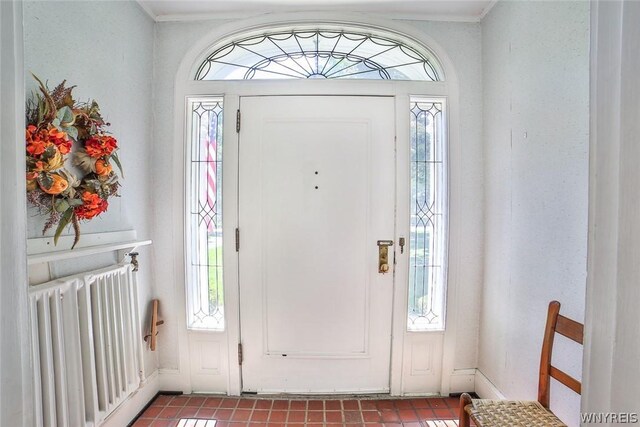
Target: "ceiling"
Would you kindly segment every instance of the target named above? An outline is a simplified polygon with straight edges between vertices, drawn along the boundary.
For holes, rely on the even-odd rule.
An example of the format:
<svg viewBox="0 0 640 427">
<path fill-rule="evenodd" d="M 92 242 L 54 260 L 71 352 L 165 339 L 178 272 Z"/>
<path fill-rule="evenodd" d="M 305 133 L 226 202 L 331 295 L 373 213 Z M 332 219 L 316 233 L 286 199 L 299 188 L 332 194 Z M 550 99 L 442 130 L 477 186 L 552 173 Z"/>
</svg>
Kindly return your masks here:
<svg viewBox="0 0 640 427">
<path fill-rule="evenodd" d="M 202 0 L 198 1 L 184 0 L 137 0 L 144 10 L 156 21 L 179 21 L 213 19 L 225 19 L 245 17 L 274 12 L 320 11 L 358 12 L 384 16 L 388 18 L 403 19 L 432 20 L 467 21 L 478 22 L 498 0 Z"/>
</svg>

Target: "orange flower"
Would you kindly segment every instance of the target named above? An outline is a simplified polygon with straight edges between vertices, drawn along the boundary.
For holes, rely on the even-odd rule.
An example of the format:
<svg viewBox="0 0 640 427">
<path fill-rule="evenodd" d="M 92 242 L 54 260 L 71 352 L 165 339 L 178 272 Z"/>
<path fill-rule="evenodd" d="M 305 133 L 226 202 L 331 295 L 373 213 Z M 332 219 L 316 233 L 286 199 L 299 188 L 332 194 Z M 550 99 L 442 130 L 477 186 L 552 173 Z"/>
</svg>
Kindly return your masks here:
<svg viewBox="0 0 640 427">
<path fill-rule="evenodd" d="M 117 140 L 111 136 L 105 135 L 97 135 L 92 137 L 85 142 L 85 149 L 88 155 L 94 158 L 98 158 L 110 155 L 113 151 L 117 149 Z"/>
<path fill-rule="evenodd" d="M 80 219 L 91 219 L 103 212 L 107 210 L 108 206 L 108 202 L 100 197 L 96 194 L 88 191 L 83 191 L 82 197 L 83 205 L 75 208 L 75 212 L 76 216 Z"/>
<path fill-rule="evenodd" d="M 55 195 L 59 194 L 65 191 L 68 187 L 68 183 L 66 179 L 59 175 L 55 174 L 50 175 L 53 181 L 51 187 L 45 188 L 40 185 L 40 187 L 44 192 L 48 194 Z"/>
<path fill-rule="evenodd" d="M 33 125 L 28 125 L 26 129 L 26 139 L 27 143 L 29 143 L 33 142 L 34 138 L 38 139 L 37 131 L 37 127 Z"/>
<path fill-rule="evenodd" d="M 28 143 L 26 149 L 28 154 L 33 157 L 37 157 L 43 154 L 49 144 L 48 142 L 40 140 L 41 139 L 35 139 L 31 141 L 33 142 Z"/>
<path fill-rule="evenodd" d="M 52 127 L 46 135 L 48 140 L 56 145 L 62 154 L 68 154 L 71 149 L 71 143 L 66 132 L 60 131 L 56 128 Z"/>
<path fill-rule="evenodd" d="M 67 134 L 55 128 L 38 130 L 36 126 L 32 125 L 27 126 L 25 138 L 27 143 L 27 152 L 30 156 L 35 157 L 41 156 L 49 144 L 54 144 L 62 155 L 67 154 L 71 151 L 71 142 L 68 138 Z"/>
<path fill-rule="evenodd" d="M 108 176 L 112 171 L 112 166 L 109 164 L 103 159 L 98 159 L 95 164 L 95 166 L 96 174 L 100 176 Z"/>
</svg>

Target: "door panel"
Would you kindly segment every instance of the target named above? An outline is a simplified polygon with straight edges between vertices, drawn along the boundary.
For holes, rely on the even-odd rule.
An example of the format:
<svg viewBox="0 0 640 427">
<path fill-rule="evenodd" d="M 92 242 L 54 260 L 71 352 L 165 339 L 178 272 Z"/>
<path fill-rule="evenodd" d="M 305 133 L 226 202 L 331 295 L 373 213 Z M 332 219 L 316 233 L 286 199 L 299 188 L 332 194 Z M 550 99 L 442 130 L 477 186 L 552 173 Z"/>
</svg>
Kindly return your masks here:
<svg viewBox="0 0 640 427">
<path fill-rule="evenodd" d="M 241 332 L 244 356 L 242 368 L 243 390 L 262 392 L 383 392 L 389 390 L 389 375 L 393 273 L 379 274 L 377 240 L 394 238 L 394 103 L 391 97 L 350 97 L 296 96 L 292 97 L 242 97 L 241 104 L 243 122 L 240 137 L 240 175 L 239 222 L 241 231 L 240 270 Z"/>
</svg>

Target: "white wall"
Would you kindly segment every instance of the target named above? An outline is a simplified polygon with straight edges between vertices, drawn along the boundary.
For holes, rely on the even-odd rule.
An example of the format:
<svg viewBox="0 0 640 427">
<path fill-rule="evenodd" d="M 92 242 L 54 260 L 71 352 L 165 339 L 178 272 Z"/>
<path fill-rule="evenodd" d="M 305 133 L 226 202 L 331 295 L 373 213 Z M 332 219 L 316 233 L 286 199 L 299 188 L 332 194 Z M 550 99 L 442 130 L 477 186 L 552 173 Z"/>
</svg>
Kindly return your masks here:
<svg viewBox="0 0 640 427">
<path fill-rule="evenodd" d="M 22 4 L 16 1 L 2 1 L 0 6 L 0 216 L 0 311 L 2 318 L 0 325 L 0 426 L 20 426 L 29 427 L 33 425 L 32 411 L 33 407 L 27 303 L 27 290 L 25 226 L 26 208 L 24 171 L 25 153 L 22 143 L 24 136 L 23 88 Z"/>
<path fill-rule="evenodd" d="M 460 204 L 450 208 L 461 214 L 451 220 L 451 226 L 459 237 L 450 244 L 460 256 L 450 261 L 450 280 L 455 281 L 457 288 L 454 297 L 459 300 L 459 311 L 449 313 L 459 324 L 457 341 L 447 344 L 454 348 L 455 360 L 444 361 L 450 374 L 456 369 L 475 368 L 477 357 L 477 329 L 479 313 L 478 300 L 480 293 L 482 274 L 482 198 L 483 192 L 481 127 L 481 59 L 480 26 L 476 23 L 459 23 L 403 21 L 394 23 L 413 31 L 419 30 L 439 44 L 451 59 L 458 75 L 460 91 L 460 115 L 463 119 L 460 126 L 461 161 L 455 174 L 459 177 L 455 191 L 461 191 L 458 198 Z M 197 42 L 226 21 L 206 21 L 202 22 L 182 22 L 158 23 L 156 27 L 155 65 L 155 141 L 161 149 L 154 152 L 155 180 L 162 180 L 163 170 L 173 170 L 180 159 L 172 157 L 171 147 L 180 141 L 174 141 L 174 84 L 178 68 L 186 52 Z M 175 221 L 179 221 L 170 210 L 156 210 L 154 216 L 157 286 L 163 299 L 169 301 L 182 301 L 184 293 L 182 266 L 182 235 L 161 232 L 172 228 Z M 185 332 L 183 307 L 165 308 L 163 315 L 167 322 L 163 330 L 164 341 L 185 344 L 180 338 Z M 179 347 L 175 346 L 162 346 L 160 352 L 160 366 L 168 371 L 182 370 Z M 158 187 L 153 194 L 159 206 L 174 206 L 182 203 L 183 194 L 172 192 L 171 188 Z M 367 16 L 362 16 L 361 22 L 367 23 Z M 343 18 L 338 13 L 335 18 Z"/>
<path fill-rule="evenodd" d="M 151 180 L 153 140 L 152 135 L 152 96 L 154 23 L 135 2 L 24 2 L 25 83 L 28 93 L 35 88 L 30 72 L 49 82 L 50 89 L 66 78 L 68 84 L 78 86 L 74 90 L 75 100 L 96 99 L 105 119 L 113 124 L 109 129 L 119 141 L 121 161 L 126 175 L 121 181 L 121 197 L 110 199 L 108 211 L 92 221 L 81 223 L 82 233 L 95 233 L 136 229 L 139 239 L 148 239 L 151 235 Z M 143 327 L 147 327 L 149 302 L 153 294 L 152 250 L 147 247 L 140 249 L 139 298 L 141 304 Z M 82 258 L 55 263 L 53 275 L 62 276 L 113 263 L 117 258 L 108 254 L 99 260 Z M 31 209 L 28 218 L 28 238 L 40 237 L 44 218 Z M 145 370 L 148 376 L 157 369 L 157 353 L 145 351 Z"/>
<path fill-rule="evenodd" d="M 541 342 L 548 302 L 554 299 L 561 301 L 563 314 L 582 322 L 584 318 L 587 234 L 589 34 L 589 2 L 504 2 L 498 3 L 482 21 L 482 49 L 484 105 L 485 217 L 485 255 L 478 369 L 508 398 L 536 399 Z M 580 398 L 565 388 L 554 383 L 552 387 L 551 408 L 569 425 L 578 425 Z M 581 348 L 560 337 L 555 348 L 554 362 L 562 369 L 580 379 L 581 367 Z"/>
<path fill-rule="evenodd" d="M 640 171 L 637 166 L 640 153 L 638 138 L 640 131 L 640 82 L 637 77 L 640 63 L 640 3 L 597 1 L 592 6 L 591 159 L 589 210 L 590 214 L 587 313 L 588 322 L 586 326 L 583 412 L 639 412 L 637 397 L 640 393 L 640 327 L 640 313 L 636 307 L 640 298 L 640 265 L 638 261 L 640 253 L 640 192 Z"/>
</svg>

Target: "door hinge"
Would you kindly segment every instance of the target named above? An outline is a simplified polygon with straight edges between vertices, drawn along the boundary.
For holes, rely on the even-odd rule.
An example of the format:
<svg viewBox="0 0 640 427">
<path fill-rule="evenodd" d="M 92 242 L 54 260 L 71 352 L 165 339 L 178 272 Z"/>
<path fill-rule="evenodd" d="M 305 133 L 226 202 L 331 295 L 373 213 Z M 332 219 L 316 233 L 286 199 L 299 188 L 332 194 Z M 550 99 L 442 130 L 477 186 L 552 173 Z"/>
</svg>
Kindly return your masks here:
<svg viewBox="0 0 640 427">
<path fill-rule="evenodd" d="M 243 346 L 240 342 L 238 345 L 238 364 L 241 365 L 242 365 L 243 361 Z"/>
<path fill-rule="evenodd" d="M 237 110 L 236 123 L 236 132 L 238 133 L 240 132 L 241 124 L 241 114 L 240 109 Z"/>
<path fill-rule="evenodd" d="M 235 248 L 236 252 L 239 252 L 240 244 L 240 233 L 239 228 L 236 228 L 235 231 Z"/>
</svg>

